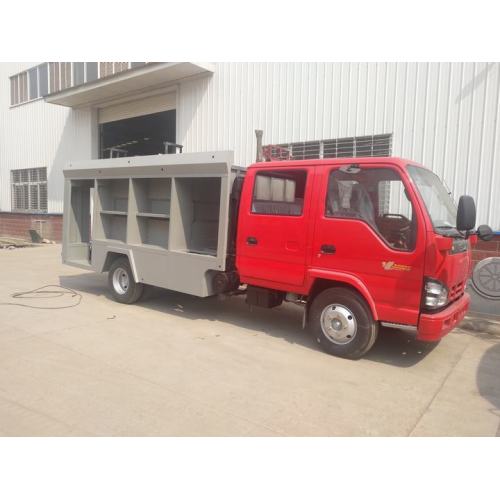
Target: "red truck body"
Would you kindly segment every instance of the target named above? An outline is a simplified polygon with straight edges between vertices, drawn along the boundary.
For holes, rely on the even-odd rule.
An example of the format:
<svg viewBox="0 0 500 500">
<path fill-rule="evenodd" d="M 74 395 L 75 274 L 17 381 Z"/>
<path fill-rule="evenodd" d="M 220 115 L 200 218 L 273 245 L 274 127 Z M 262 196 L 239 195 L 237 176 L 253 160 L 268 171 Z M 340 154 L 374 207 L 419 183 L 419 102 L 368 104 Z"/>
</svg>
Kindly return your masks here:
<svg viewBox="0 0 500 500">
<path fill-rule="evenodd" d="M 393 326 L 417 329 L 417 338 L 428 341 L 436 341 L 456 326 L 468 310 L 469 298 L 465 290 L 466 281 L 471 270 L 471 239 L 463 239 L 456 249 L 455 239 L 437 231 L 422 195 L 407 167 L 424 168 L 414 162 L 398 158 L 383 158 L 343 158 L 316 160 L 268 162 L 251 165 L 247 170 L 242 188 L 238 219 L 236 247 L 236 266 L 241 282 L 251 286 L 294 294 L 304 297 L 310 302 L 316 294 L 330 286 L 343 286 L 358 293 L 369 306 L 373 320 Z M 259 201 L 256 195 L 258 175 L 279 187 L 292 178 L 295 188 L 301 183 L 299 197 L 291 197 L 289 202 Z M 448 295 L 446 306 L 432 312 L 423 308 L 423 293 L 426 279 L 436 280 L 446 287 Z M 401 200 L 411 209 L 411 220 L 403 215 L 390 213 L 390 200 L 384 191 L 391 182 L 399 184 Z M 355 194 L 374 213 L 357 217 L 345 196 L 346 191 L 353 200 Z M 354 180 L 357 173 L 365 178 L 363 192 L 359 187 L 364 183 L 347 180 L 351 172 Z M 336 175 L 339 179 L 336 185 L 331 181 Z M 284 200 L 286 196 L 280 193 L 277 200 Z"/>
<path fill-rule="evenodd" d="M 357 360 L 372 349 L 381 326 L 414 332 L 418 340 L 437 341 L 460 322 L 468 310 L 470 298 L 465 290 L 472 263 L 471 246 L 480 238 L 486 241 L 494 236 L 489 225 L 476 226 L 476 210 L 473 198 L 463 194 L 456 205 L 445 185 L 434 172 L 409 160 L 392 157 L 362 157 L 296 161 L 279 154 L 276 161 L 259 162 L 245 169 L 234 166 L 232 151 L 107 160 L 71 165 L 65 172 L 65 234 L 62 258 L 72 265 L 108 273 L 108 284 L 115 301 L 130 304 L 139 300 L 147 284 L 200 296 L 246 295 L 248 305 L 274 308 L 286 301 L 304 306 L 303 324 L 327 353 Z"/>
</svg>

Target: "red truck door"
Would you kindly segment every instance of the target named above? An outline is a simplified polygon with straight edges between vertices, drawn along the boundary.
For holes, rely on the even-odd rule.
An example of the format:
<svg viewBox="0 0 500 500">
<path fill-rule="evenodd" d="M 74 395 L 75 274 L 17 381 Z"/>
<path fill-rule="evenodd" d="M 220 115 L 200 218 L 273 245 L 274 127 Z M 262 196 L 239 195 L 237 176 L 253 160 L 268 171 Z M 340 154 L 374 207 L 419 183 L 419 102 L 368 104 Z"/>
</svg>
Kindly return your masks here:
<svg viewBox="0 0 500 500">
<path fill-rule="evenodd" d="M 313 268 L 344 272 L 359 277 L 366 286 L 374 299 L 380 319 L 396 323 L 417 324 L 422 290 L 425 247 L 425 233 L 418 206 L 410 189 L 407 189 L 399 170 L 395 166 L 363 165 L 333 166 L 325 169 L 319 184 L 319 192 L 317 220 L 313 241 L 311 264 Z"/>
<path fill-rule="evenodd" d="M 308 233 L 312 228 L 310 222 L 310 204 L 312 180 L 312 169 L 305 167 L 265 167 L 256 169 L 250 169 L 245 179 L 238 224 L 237 251 L 237 265 L 242 281 L 252 284 L 293 291 L 293 286 L 302 285 L 305 279 Z"/>
</svg>

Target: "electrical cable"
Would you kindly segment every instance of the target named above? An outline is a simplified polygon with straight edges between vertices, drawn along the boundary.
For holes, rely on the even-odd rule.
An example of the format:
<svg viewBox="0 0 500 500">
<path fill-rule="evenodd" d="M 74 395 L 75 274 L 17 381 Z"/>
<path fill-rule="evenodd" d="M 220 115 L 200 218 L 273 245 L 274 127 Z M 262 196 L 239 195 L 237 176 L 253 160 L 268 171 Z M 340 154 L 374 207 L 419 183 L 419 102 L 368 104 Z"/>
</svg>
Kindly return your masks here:
<svg viewBox="0 0 500 500">
<path fill-rule="evenodd" d="M 46 285 L 32 290 L 23 292 L 19 292 L 11 294 L 11 298 L 16 299 L 49 299 L 62 297 L 71 294 L 71 297 L 77 297 L 77 301 L 73 304 L 64 306 L 56 306 L 52 307 L 48 306 L 38 306 L 16 302 L 0 302 L 0 306 L 2 305 L 6 306 L 7 305 L 38 309 L 53 310 L 70 308 L 78 306 L 82 299 L 82 295 L 74 290 L 60 285 Z M 61 290 L 45 290 L 50 287 L 54 288 L 58 288 Z"/>
</svg>

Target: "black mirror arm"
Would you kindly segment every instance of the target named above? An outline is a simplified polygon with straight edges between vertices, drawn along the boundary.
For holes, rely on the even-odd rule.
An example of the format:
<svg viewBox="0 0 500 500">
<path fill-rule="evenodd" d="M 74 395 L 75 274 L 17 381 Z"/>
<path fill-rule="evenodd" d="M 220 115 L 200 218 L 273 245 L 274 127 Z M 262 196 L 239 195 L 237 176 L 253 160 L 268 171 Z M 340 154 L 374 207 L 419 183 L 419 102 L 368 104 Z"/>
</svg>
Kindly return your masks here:
<svg viewBox="0 0 500 500">
<path fill-rule="evenodd" d="M 477 235 L 479 234 L 477 230 L 467 230 L 463 231 L 457 230 L 457 233 L 459 233 L 459 237 L 462 239 L 466 240 L 468 239 L 472 236 Z"/>
</svg>

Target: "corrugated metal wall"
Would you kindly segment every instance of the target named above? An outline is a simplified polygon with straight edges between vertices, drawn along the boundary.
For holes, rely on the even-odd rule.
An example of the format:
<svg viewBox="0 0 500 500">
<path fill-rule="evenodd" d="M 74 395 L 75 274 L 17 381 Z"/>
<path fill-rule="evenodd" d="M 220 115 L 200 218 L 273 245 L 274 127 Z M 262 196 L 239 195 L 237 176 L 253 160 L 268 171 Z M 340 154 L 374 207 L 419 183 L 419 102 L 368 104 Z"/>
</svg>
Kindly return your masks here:
<svg viewBox="0 0 500 500">
<path fill-rule="evenodd" d="M 92 153 L 91 145 L 92 121 L 95 117 L 89 110 L 72 110 L 64 107 L 46 104 L 43 100 L 33 101 L 10 108 L 10 76 L 37 63 L 1 63 L 0 69 L 0 211 L 11 211 L 10 170 L 24 168 L 47 167 L 48 183 L 48 210 L 52 213 L 62 213 L 63 185 L 62 168 L 71 160 L 90 158 Z"/>
<path fill-rule="evenodd" d="M 214 76 L 180 83 L 177 108 L 178 126 L 177 141 L 185 146 L 184 152 L 234 149 L 236 164 L 247 165 L 255 159 L 255 129 L 264 129 L 264 143 L 281 143 L 387 133 L 393 133 L 393 154 L 424 163 L 442 176 L 456 195 L 468 193 L 477 199 L 479 222 L 488 222 L 495 230 L 500 230 L 500 174 L 498 165 L 500 157 L 499 93 L 500 85 L 500 63 L 217 63 Z M 38 101 L 9 109 L 9 76 L 32 64 L 0 64 L 0 210 L 10 210 L 10 169 L 49 166 L 49 211 L 60 212 L 62 208 L 62 166 L 72 159 L 89 159 L 96 150 L 97 115 L 88 110 L 75 111 Z"/>
<path fill-rule="evenodd" d="M 499 171 L 500 147 L 499 105 L 500 63 L 218 63 L 213 77 L 183 83 L 180 87 L 177 141 L 185 145 L 185 151 L 206 151 L 218 149 L 234 149 L 236 162 L 246 166 L 255 159 L 255 129 L 264 129 L 264 143 L 278 143 L 386 133 L 393 133 L 393 154 L 406 157 L 425 164 L 442 176 L 456 195 L 467 193 L 475 197 L 478 208 L 478 222 L 488 222 L 495 230 L 500 230 L 500 175 Z"/>
</svg>

